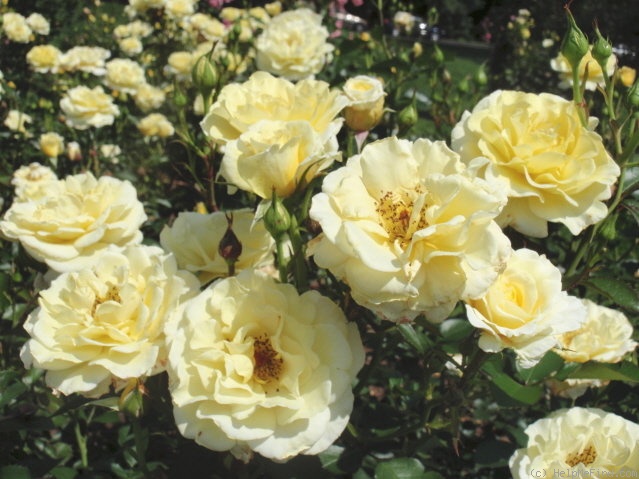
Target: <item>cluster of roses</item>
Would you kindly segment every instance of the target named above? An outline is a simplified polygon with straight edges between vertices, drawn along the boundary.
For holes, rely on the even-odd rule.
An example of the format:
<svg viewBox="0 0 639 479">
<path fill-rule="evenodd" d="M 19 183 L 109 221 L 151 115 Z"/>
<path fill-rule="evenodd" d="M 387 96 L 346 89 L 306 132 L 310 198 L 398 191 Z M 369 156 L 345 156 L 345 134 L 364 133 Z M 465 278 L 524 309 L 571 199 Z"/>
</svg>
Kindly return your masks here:
<svg viewBox="0 0 639 479">
<path fill-rule="evenodd" d="M 162 371 L 168 371 L 176 423 L 184 435 L 213 450 L 227 450 L 246 460 L 254 451 L 277 460 L 323 451 L 338 438 L 348 422 L 353 405 L 352 383 L 364 362 L 364 350 L 357 328 L 331 300 L 314 290 L 300 294 L 293 285 L 277 281 L 272 252 L 282 262 L 284 233 L 267 224 L 269 212 L 284 213 L 280 200 L 298 195 L 327 170 L 320 192 L 312 196 L 308 214 L 322 229 L 302 250 L 349 287 L 353 300 L 389 321 L 407 322 L 422 314 L 433 323 L 445 320 L 460 301 L 465 302 L 468 320 L 481 331 L 479 347 L 490 353 L 512 348 L 523 367 L 532 367 L 552 348 L 567 360 L 617 362 L 636 348 L 630 323 L 623 314 L 562 292 L 561 271 L 545 257 L 530 249 L 513 250 L 503 228 L 509 227 L 529 237 L 546 238 L 549 223 L 560 223 L 575 235 L 604 219 L 620 169 L 605 149 L 593 117 L 584 126 L 578 105 L 555 95 L 498 90 L 479 102 L 453 129 L 450 146 L 442 141 L 384 138 L 366 145 L 341 167 L 337 135 L 345 120 L 354 130 L 368 130 L 382 118 L 383 88 L 374 78 L 355 77 L 340 91 L 307 76 L 318 72 L 330 56 L 330 46 L 319 48 L 294 16 L 291 28 L 267 27 L 256 43 L 258 72 L 244 82 L 225 85 L 201 121 L 202 130 L 222 154 L 219 176 L 232 186 L 262 198 L 258 211 L 242 210 L 208 214 L 184 213 L 159 236 L 163 248 L 142 245 L 140 227 L 147 217 L 131 183 L 85 173 L 60 180 L 49 170 L 33 164 L 15 173 L 16 197 L 0 224 L 4 237 L 19 241 L 33 257 L 48 264 L 54 277 L 25 325 L 31 337 L 22 350 L 23 363 L 47 369 L 46 383 L 60 392 L 98 396 Z M 639 426 L 599 410 L 572 408 L 529 427 L 530 445 L 510 458 L 513 474 L 524 478 L 533 467 L 595 467 L 614 472 L 639 469 Z M 217 249 L 229 221 L 243 249 L 234 265 L 239 274 L 227 277 L 227 263 Z M 161 8 L 148 2 L 130 2 L 131 9 Z M 318 20 L 309 10 L 289 12 Z M 580 435 L 562 436 L 567 424 Z M 267 24 L 288 19 L 283 12 Z"/>
</svg>

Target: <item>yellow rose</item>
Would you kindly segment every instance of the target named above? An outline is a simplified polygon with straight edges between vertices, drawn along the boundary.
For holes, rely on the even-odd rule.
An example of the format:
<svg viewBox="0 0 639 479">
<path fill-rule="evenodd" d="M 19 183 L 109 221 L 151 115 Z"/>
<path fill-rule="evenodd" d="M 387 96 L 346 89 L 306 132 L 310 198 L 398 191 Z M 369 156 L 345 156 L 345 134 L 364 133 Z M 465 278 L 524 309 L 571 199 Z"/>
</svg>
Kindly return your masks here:
<svg viewBox="0 0 639 479">
<path fill-rule="evenodd" d="M 252 126 L 237 139 L 227 143 L 219 172 L 230 183 L 243 190 L 251 192 L 265 199 L 271 198 L 274 189 L 278 197 L 287 197 L 293 194 L 298 187 L 304 187 L 321 171 L 327 168 L 340 157 L 335 140 L 336 131 L 328 131 L 326 137 L 320 136 L 307 121 L 278 121 L 262 120 Z"/>
<path fill-rule="evenodd" d="M 627 66 L 623 66 L 619 68 L 618 73 L 620 81 L 623 85 L 627 87 L 631 87 L 635 82 L 636 74 L 637 73 L 635 69 Z"/>
<path fill-rule="evenodd" d="M 278 15 L 282 12 L 282 5 L 280 1 L 273 1 L 275 2 L 271 2 L 264 5 L 264 8 L 268 15 L 272 17 Z"/>
<path fill-rule="evenodd" d="M 128 37 L 132 37 L 143 38 L 147 37 L 153 33 L 153 27 L 149 23 L 138 20 L 136 20 L 127 24 L 119 25 L 114 28 L 113 33 L 116 39 L 120 40 Z"/>
<path fill-rule="evenodd" d="M 327 63 L 331 61 L 334 47 L 327 42 L 328 36 L 328 31 L 322 24 L 322 16 L 306 8 L 302 8 L 282 13 L 267 23 L 263 31 L 255 41 L 257 68 L 293 80 L 298 80 L 319 73 Z"/>
<path fill-rule="evenodd" d="M 110 51 L 100 47 L 82 46 L 76 46 L 65 52 L 60 59 L 60 65 L 63 70 L 72 72 L 75 71 L 82 71 L 101 76 L 106 73 L 105 62 L 111 55 Z"/>
<path fill-rule="evenodd" d="M 224 259 L 219 255 L 218 246 L 227 228 L 227 220 L 224 212 L 205 214 L 193 212 L 181 212 L 170 227 L 165 226 L 160 234 L 160 243 L 164 249 L 173 253 L 177 260 L 179 267 L 197 275 L 203 285 L 216 278 L 228 276 L 228 266 Z M 273 263 L 274 241 L 261 222 L 255 223 L 255 216 L 252 210 L 242 209 L 229 212 L 233 218 L 233 231 L 242 245 L 242 252 L 235 264 L 236 271 L 253 268 L 268 269 Z"/>
<path fill-rule="evenodd" d="M 170 121 L 162 114 L 158 113 L 152 113 L 143 118 L 139 121 L 137 126 L 139 131 L 145 136 L 150 137 L 156 137 L 165 138 L 174 134 L 175 132 L 174 128 Z"/>
<path fill-rule="evenodd" d="M 613 53 L 608 59 L 606 65 L 606 71 L 604 72 L 598 62 L 592 56 L 592 46 L 590 46 L 588 51 L 585 56 L 581 59 L 578 69 L 579 73 L 579 78 L 583 81 L 585 77 L 585 88 L 589 90 L 594 91 L 598 85 L 604 86 L 604 73 L 608 78 L 613 75 L 617 61 L 616 57 Z M 567 59 L 560 53 L 557 57 L 551 60 L 551 68 L 560 74 L 561 83 L 558 85 L 562 88 L 570 88 L 573 82 L 572 75 L 572 69 Z"/>
<path fill-rule="evenodd" d="M 31 39 L 32 33 L 33 33 L 27 22 L 25 17 L 17 13 L 11 12 L 7 12 L 2 15 L 2 32 L 11 41 L 19 43 L 28 43 Z"/>
<path fill-rule="evenodd" d="M 10 110 L 7 115 L 4 121 L 4 126 L 6 126 L 9 130 L 17 132 L 30 136 L 30 135 L 27 131 L 26 127 L 28 123 L 32 123 L 33 120 L 31 116 L 27 114 L 17 110 Z"/>
<path fill-rule="evenodd" d="M 364 351 L 356 325 L 347 322 L 343 312 L 329 299 L 312 290 L 300 296 L 292 285 L 275 282 L 272 278 L 250 271 L 244 271 L 237 276 L 220 280 L 184 304 L 167 324 L 166 337 L 170 338 L 168 372 L 176 425 L 183 435 L 212 450 L 230 451 L 237 457 L 248 460 L 254 451 L 272 460 L 285 461 L 299 454 L 317 454 L 328 448 L 339 436 L 347 425 L 353 405 L 352 383 L 364 362 Z"/>
<path fill-rule="evenodd" d="M 604 201 L 610 198 L 613 187 L 621 171 L 605 149 L 601 138 L 594 130 L 596 119 L 591 117 L 588 127 L 581 126 L 576 104 L 552 94 L 535 94 L 512 91 L 495 91 L 476 105 L 472 112 L 465 112 L 452 132 L 452 148 L 459 153 L 463 161 L 467 162 L 478 156 L 486 157 L 491 161 L 481 174 L 487 178 L 497 178 L 503 181 L 510 201 L 497 221 L 503 226 L 510 226 L 524 234 L 537 237 L 548 236 L 547 222 L 563 223 L 575 236 L 583 229 L 603 219 L 608 214 Z"/>
<path fill-rule="evenodd" d="M 134 95 L 134 101 L 138 108 L 144 112 L 147 112 L 159 108 L 165 102 L 166 94 L 162 89 L 146 83 L 144 83 L 139 86 Z"/>
<path fill-rule="evenodd" d="M 30 49 L 26 56 L 26 59 L 31 68 L 35 71 L 41 73 L 45 73 L 49 72 L 56 73 L 59 71 L 60 61 L 62 53 L 58 48 L 52 45 L 38 45 Z"/>
<path fill-rule="evenodd" d="M 408 34 L 412 32 L 415 24 L 415 17 L 411 13 L 404 11 L 397 11 L 393 17 L 393 24 L 396 29 L 404 34 Z"/>
<path fill-rule="evenodd" d="M 635 350 L 638 343 L 632 340 L 633 328 L 627 317 L 621 312 L 597 304 L 584 298 L 583 303 L 587 309 L 587 318 L 585 323 L 580 329 L 560 336 L 558 348 L 556 352 L 567 361 L 582 363 L 589 361 L 595 361 L 609 363 L 615 363 L 621 361 L 626 354 Z"/>
<path fill-rule="evenodd" d="M 42 15 L 38 13 L 32 13 L 26 18 L 26 22 L 29 27 L 36 33 L 40 35 L 49 35 L 50 31 L 50 25 L 47 19 Z"/>
<path fill-rule="evenodd" d="M 432 321 L 440 321 L 446 318 L 459 300 L 481 297 L 504 267 L 511 250 L 509 240 L 493 220 L 507 201 L 499 185 L 475 177 L 476 164 L 467 169 L 445 143 L 420 139 L 413 143 L 392 137 L 368 144 L 360 154 L 349 159 L 346 165 L 328 174 L 324 179 L 321 192 L 313 197 L 309 215 L 322 226 L 323 233 L 309 244 L 308 251 L 318 264 L 349 285 L 353 300 L 390 320 L 399 321 L 414 318 L 422 312 Z"/>
<path fill-rule="evenodd" d="M 113 124 L 115 117 L 119 115 L 119 109 L 113 102 L 112 96 L 105 93 L 102 88 L 98 86 L 91 89 L 85 86 L 78 86 L 69 90 L 60 102 L 60 106 L 66 117 L 66 124 L 71 127 L 76 129 L 83 130 L 92 127 L 99 128 L 104 126 Z"/>
<path fill-rule="evenodd" d="M 114 90 L 134 94 L 140 86 L 146 82 L 144 70 L 138 63 L 132 60 L 118 58 L 107 62 L 105 66 L 106 70 L 104 81 L 105 85 Z"/>
<path fill-rule="evenodd" d="M 514 479 L 529 479 L 532 471 L 548 471 L 548 476 L 553 471 L 564 471 L 567 477 L 586 477 L 596 471 L 601 471 L 592 477 L 633 477 L 639 469 L 639 425 L 614 414 L 595 408 L 573 407 L 556 411 L 549 416 L 530 425 L 525 430 L 528 440 L 526 447 L 517 450 L 509 460 L 510 471 Z"/>
<path fill-rule="evenodd" d="M 348 127 L 356 131 L 366 131 L 371 129 L 377 125 L 381 119 L 384 111 L 384 98 L 385 94 L 382 82 L 376 78 L 364 75 L 358 75 L 347 80 L 343 86 L 343 90 L 350 102 L 344 111 L 345 120 Z"/>
<path fill-rule="evenodd" d="M 343 120 L 335 118 L 348 102 L 347 98 L 338 90 L 330 90 L 328 82 L 306 79 L 294 84 L 287 80 L 275 77 L 265 72 L 255 72 L 245 83 L 231 83 L 224 87 L 200 124 L 204 132 L 211 140 L 224 144 L 237 138 L 260 120 L 288 121 L 301 120 L 308 121 L 315 131 L 321 135 L 330 130 L 338 131 Z"/>
<path fill-rule="evenodd" d="M 138 54 L 143 51 L 143 45 L 141 41 L 138 37 L 127 37 L 117 41 L 120 49 L 125 55 L 129 56 L 133 56 Z"/>
<path fill-rule="evenodd" d="M 180 80 L 185 80 L 187 81 L 191 79 L 191 71 L 194 61 L 194 56 L 191 52 L 185 51 L 178 51 L 170 54 L 167 60 L 167 64 L 165 68 L 166 73 L 171 76 L 174 76 Z"/>
<path fill-rule="evenodd" d="M 47 156 L 51 158 L 56 158 L 64 152 L 64 140 L 62 136 L 54 132 L 48 132 L 41 135 L 39 141 L 39 145 L 42 152 Z"/>
<path fill-rule="evenodd" d="M 55 188 L 58 179 L 54 171 L 50 168 L 35 162 L 21 167 L 14 172 L 11 182 L 15 189 L 15 196 L 14 201 L 18 202 L 36 200 L 48 194 L 49 187 Z"/>
<path fill-rule="evenodd" d="M 142 204 L 137 198 L 136 190 L 130 182 L 106 176 L 97 179 L 90 172 L 71 176 L 48 185 L 47 196 L 32 201 L 14 202 L 0 222 L 0 230 L 7 239 L 20 241 L 25 250 L 38 261 L 44 262 L 53 270 L 63 272 L 80 269 L 84 267 L 111 245 L 122 247 L 140 242 L 142 238 L 140 227 L 147 218 Z"/>
<path fill-rule="evenodd" d="M 21 357 L 26 367 L 34 366 L 46 370 L 46 384 L 65 395 L 77 393 L 90 397 L 98 397 L 108 392 L 111 385 L 120 380 L 149 376 L 164 371 L 167 357 L 164 329 L 166 319 L 179 304 L 199 292 L 199 283 L 191 274 L 177 269 L 175 259 L 155 246 L 135 245 L 121 251 L 105 251 L 94 264 L 75 272 L 64 273 L 53 280 L 49 288 L 40 293 L 39 307 L 28 318 L 24 326 L 31 338 L 22 348 Z"/>
<path fill-rule="evenodd" d="M 505 348 L 512 348 L 517 355 L 518 362 L 524 367 L 532 367 L 549 350 L 558 345 L 557 335 L 579 329 L 586 320 L 586 310 L 578 298 L 573 297 L 562 291 L 561 272 L 545 257 L 531 250 L 523 248 L 513 252 L 504 270 L 481 298 L 466 301 L 466 311 L 470 323 L 481 330 L 479 347 L 488 352 L 498 352 Z"/>
<path fill-rule="evenodd" d="M 227 29 L 225 25 L 215 18 L 209 15 L 201 13 L 197 13 L 188 18 L 188 26 L 193 29 L 196 33 L 200 35 L 210 42 L 216 42 L 222 39 L 227 34 Z"/>
<path fill-rule="evenodd" d="M 166 15 L 170 18 L 177 19 L 181 19 L 195 13 L 195 5 L 197 2 L 197 0 L 165 0 L 164 11 Z"/>
</svg>

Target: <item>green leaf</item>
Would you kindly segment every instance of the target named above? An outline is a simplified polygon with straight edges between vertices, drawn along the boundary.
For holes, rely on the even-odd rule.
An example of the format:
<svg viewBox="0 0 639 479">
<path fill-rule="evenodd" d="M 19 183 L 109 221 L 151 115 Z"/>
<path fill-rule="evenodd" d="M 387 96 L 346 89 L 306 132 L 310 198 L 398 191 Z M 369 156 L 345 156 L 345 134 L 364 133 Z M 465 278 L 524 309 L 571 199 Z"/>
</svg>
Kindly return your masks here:
<svg viewBox="0 0 639 479">
<path fill-rule="evenodd" d="M 10 465 L 8 466 L 4 466 L 0 468 L 0 479 L 31 479 L 31 475 L 29 469 L 23 466 L 15 465 Z"/>
<path fill-rule="evenodd" d="M 354 472 L 360 467 L 364 453 L 356 448 L 345 449 L 345 448 L 333 445 L 323 452 L 318 455 L 320 461 L 323 469 L 333 474 L 349 474 Z"/>
<path fill-rule="evenodd" d="M 14 382 L 0 392 L 0 407 L 4 407 L 10 403 L 21 395 L 29 389 L 24 383 L 20 382 Z"/>
<path fill-rule="evenodd" d="M 585 363 L 569 375 L 569 378 L 586 379 L 617 380 L 631 382 L 639 382 L 639 367 L 628 361 L 614 364 L 591 362 Z"/>
<path fill-rule="evenodd" d="M 481 442 L 475 451 L 474 458 L 476 464 L 484 466 L 500 467 L 508 465 L 508 460 L 515 450 L 516 446 L 504 442 L 492 439 Z"/>
<path fill-rule="evenodd" d="M 500 367 L 496 365 L 495 360 L 489 360 L 483 365 L 482 370 L 490 376 L 493 385 L 517 403 L 529 405 L 537 403 L 543 394 L 543 388 L 540 386 L 526 386 L 519 383 L 502 371 Z"/>
<path fill-rule="evenodd" d="M 622 203 L 626 208 L 632 215 L 637 223 L 638 225 L 639 223 L 639 201 L 634 199 L 627 199 Z"/>
<path fill-rule="evenodd" d="M 639 293 L 624 282 L 611 277 L 592 277 L 584 283 L 588 287 L 590 287 L 607 297 L 620 306 L 634 312 L 639 312 Z"/>
<path fill-rule="evenodd" d="M 428 339 L 424 334 L 417 331 L 415 329 L 411 324 L 404 323 L 402 324 L 398 324 L 397 328 L 400 332 L 405 340 L 420 354 L 424 354 L 428 350 L 431 345 L 431 343 Z"/>
<path fill-rule="evenodd" d="M 77 471 L 71 468 L 59 466 L 52 469 L 49 474 L 50 474 L 56 479 L 74 479 L 77 475 Z"/>
<path fill-rule="evenodd" d="M 427 479 L 427 475 L 424 471 L 424 467 L 418 459 L 410 458 L 399 458 L 379 463 L 375 470 L 375 479 Z"/>
<path fill-rule="evenodd" d="M 475 327 L 468 321 L 464 319 L 458 319 L 449 319 L 443 322 L 440 326 L 440 331 L 445 341 L 454 342 L 460 341 L 468 337 L 475 331 Z"/>
<path fill-rule="evenodd" d="M 564 361 L 560 356 L 549 350 L 533 368 L 526 369 L 517 367 L 518 372 L 524 383 L 537 382 L 547 378 L 553 373 L 559 370 L 564 365 Z"/>
</svg>

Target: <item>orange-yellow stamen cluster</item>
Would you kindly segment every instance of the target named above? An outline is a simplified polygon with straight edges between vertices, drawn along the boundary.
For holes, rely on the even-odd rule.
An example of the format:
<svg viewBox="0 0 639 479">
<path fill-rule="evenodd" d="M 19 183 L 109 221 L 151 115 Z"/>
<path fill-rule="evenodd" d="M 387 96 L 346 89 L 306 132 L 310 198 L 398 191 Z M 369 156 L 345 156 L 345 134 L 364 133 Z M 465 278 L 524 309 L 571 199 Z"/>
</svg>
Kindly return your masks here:
<svg viewBox="0 0 639 479">
<path fill-rule="evenodd" d="M 586 466 L 590 465 L 596 460 L 597 454 L 596 450 L 593 445 L 588 445 L 584 450 L 578 453 L 573 452 L 568 455 L 566 459 L 567 466 L 573 467 L 580 463 L 584 464 Z"/>
<path fill-rule="evenodd" d="M 376 210 L 379 216 L 379 224 L 388 232 L 390 243 L 398 239 L 402 247 L 406 247 L 415 232 L 428 226 L 428 224 L 422 212 L 425 206 L 423 203 L 417 212 L 416 212 L 414 201 L 406 195 L 402 195 L 392 192 L 385 192 L 376 203 Z M 416 192 L 418 195 L 422 192 L 417 188 Z"/>
<path fill-rule="evenodd" d="M 107 291 L 106 295 L 103 297 L 96 297 L 92 306 L 91 315 L 94 316 L 97 308 L 99 305 L 107 301 L 113 301 L 121 303 L 121 298 L 119 294 L 119 290 L 115 285 L 111 285 Z"/>
<path fill-rule="evenodd" d="M 260 382 L 268 382 L 279 378 L 283 365 L 283 361 L 279 353 L 273 347 L 269 338 L 264 335 L 254 339 L 253 347 L 254 367 L 254 377 Z"/>
</svg>

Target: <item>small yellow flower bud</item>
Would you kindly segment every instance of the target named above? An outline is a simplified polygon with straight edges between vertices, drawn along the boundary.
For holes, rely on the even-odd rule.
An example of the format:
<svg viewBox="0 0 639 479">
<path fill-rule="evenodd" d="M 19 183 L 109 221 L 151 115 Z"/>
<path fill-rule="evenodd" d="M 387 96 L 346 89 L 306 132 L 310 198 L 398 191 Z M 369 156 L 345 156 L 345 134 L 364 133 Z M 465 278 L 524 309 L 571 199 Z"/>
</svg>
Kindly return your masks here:
<svg viewBox="0 0 639 479">
<path fill-rule="evenodd" d="M 628 87 L 632 86 L 636 78 L 636 70 L 633 68 L 625 66 L 621 66 L 618 71 L 618 76 L 620 81 L 624 86 Z"/>
</svg>

